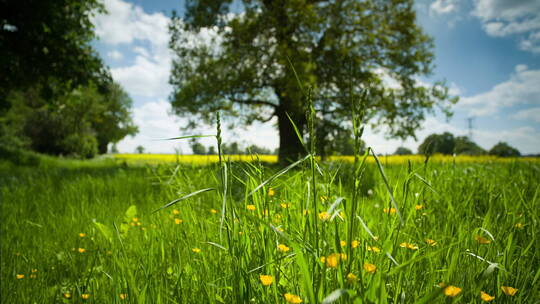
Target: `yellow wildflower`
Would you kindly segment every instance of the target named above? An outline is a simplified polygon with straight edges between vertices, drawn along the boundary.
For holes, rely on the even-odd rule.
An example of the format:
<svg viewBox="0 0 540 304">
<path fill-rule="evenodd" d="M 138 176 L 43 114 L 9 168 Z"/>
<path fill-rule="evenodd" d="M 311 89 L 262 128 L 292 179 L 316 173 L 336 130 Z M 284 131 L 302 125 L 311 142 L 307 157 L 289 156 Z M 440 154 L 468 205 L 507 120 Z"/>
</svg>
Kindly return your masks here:
<svg viewBox="0 0 540 304">
<path fill-rule="evenodd" d="M 345 247 L 347 244 L 347 242 L 343 240 L 341 241 L 340 242 L 341 247 Z"/>
<path fill-rule="evenodd" d="M 278 244 L 278 246 L 277 247 L 279 252 L 281 252 L 285 253 L 289 251 L 290 249 L 289 247 L 283 244 Z"/>
<path fill-rule="evenodd" d="M 132 219 L 133 222 L 137 222 L 140 220 L 136 217 Z"/>
<path fill-rule="evenodd" d="M 437 245 L 437 241 L 436 241 L 432 239 L 427 239 L 425 240 L 427 244 L 431 246 L 435 246 Z"/>
<path fill-rule="evenodd" d="M 38 278 L 36 277 L 38 276 L 34 273 L 32 273 L 32 275 L 31 273 L 29 277 L 32 279 Z"/>
<path fill-rule="evenodd" d="M 330 215 L 325 211 L 319 213 L 319 218 L 324 221 L 325 220 L 329 219 Z"/>
<path fill-rule="evenodd" d="M 285 209 L 286 209 L 290 208 L 291 204 L 289 203 L 281 203 L 280 206 Z"/>
<path fill-rule="evenodd" d="M 141 226 L 143 224 L 141 222 L 137 222 L 137 226 Z"/>
<path fill-rule="evenodd" d="M 359 245 L 359 241 L 355 240 L 354 239 L 351 243 L 351 247 L 353 248 L 357 248 Z"/>
<path fill-rule="evenodd" d="M 268 286 L 272 284 L 273 280 L 273 277 L 269 275 L 260 275 L 260 277 L 259 277 L 261 282 L 264 286 Z"/>
<path fill-rule="evenodd" d="M 276 194 L 275 190 L 273 188 L 269 188 L 268 192 L 268 196 L 272 197 L 273 196 Z"/>
<path fill-rule="evenodd" d="M 520 223 L 517 223 L 513 226 L 517 229 L 522 229 L 524 228 L 524 224 L 519 222 Z"/>
<path fill-rule="evenodd" d="M 416 204 L 418 205 L 415 205 L 415 210 L 419 210 L 423 209 L 424 206 L 420 204 Z"/>
<path fill-rule="evenodd" d="M 31 272 L 34 273 L 38 272 L 38 270 L 36 269 L 32 269 Z"/>
<path fill-rule="evenodd" d="M 247 210 L 252 211 L 256 210 L 256 206 L 254 205 L 248 205 L 246 206 Z"/>
<path fill-rule="evenodd" d="M 218 211 L 215 209 L 210 209 L 210 211 L 212 214 L 216 214 Z"/>
<path fill-rule="evenodd" d="M 79 248 L 77 249 L 79 253 L 83 253 L 86 252 L 86 249 L 83 248 Z"/>
<path fill-rule="evenodd" d="M 192 248 L 192 252 L 196 253 L 200 253 L 201 251 L 201 249 L 197 248 Z"/>
<path fill-rule="evenodd" d="M 347 260 L 347 255 L 345 253 L 341 253 L 340 256 L 341 260 Z"/>
<path fill-rule="evenodd" d="M 79 233 L 79 237 L 84 238 L 86 235 L 86 233 Z"/>
<path fill-rule="evenodd" d="M 446 287 L 445 288 L 443 291 L 444 295 L 450 297 L 454 297 L 458 295 L 461 291 L 462 289 L 458 287 L 450 285 Z"/>
<path fill-rule="evenodd" d="M 276 231 L 277 230 L 280 232 L 284 232 L 284 229 L 280 227 L 276 227 Z"/>
<path fill-rule="evenodd" d="M 175 218 L 174 220 L 175 224 L 178 224 L 176 225 L 183 223 L 183 220 L 178 218 Z"/>
<path fill-rule="evenodd" d="M 67 299 L 70 299 L 72 297 L 71 293 L 67 292 L 65 293 L 63 293 L 63 297 Z"/>
<path fill-rule="evenodd" d="M 417 250 L 418 248 L 419 247 L 415 245 L 410 243 L 404 242 L 399 245 L 399 246 L 403 248 L 407 248 L 413 250 Z"/>
<path fill-rule="evenodd" d="M 328 200 L 328 196 L 323 196 L 325 195 L 321 196 L 320 195 L 320 200 L 323 201 L 327 201 Z"/>
<path fill-rule="evenodd" d="M 491 242 L 492 241 L 488 239 L 483 237 L 484 236 L 477 235 L 476 234 L 475 239 L 479 244 L 490 244 Z"/>
<path fill-rule="evenodd" d="M 285 293 L 284 295 L 285 299 L 288 303 L 297 304 L 302 303 L 302 299 L 297 295 L 291 294 L 289 293 Z"/>
<path fill-rule="evenodd" d="M 377 269 L 376 265 L 369 263 L 365 263 L 363 266 L 364 270 L 368 272 L 369 273 L 373 274 L 375 273 Z"/>
<path fill-rule="evenodd" d="M 334 253 L 326 257 L 326 261 L 325 259 L 326 265 L 328 267 L 333 268 L 337 267 L 338 264 L 341 257 L 340 254 Z"/>
<path fill-rule="evenodd" d="M 505 295 L 509 296 L 513 296 L 517 293 L 518 289 L 508 286 L 501 286 L 501 289 Z"/>
<path fill-rule="evenodd" d="M 119 298 L 120 296 L 121 301 L 122 300 L 128 299 L 127 298 L 128 295 L 124 293 L 120 293 Z"/>
<path fill-rule="evenodd" d="M 376 253 L 380 253 L 381 250 L 379 250 L 381 249 L 375 246 L 368 246 L 366 247 L 367 251 L 375 252 Z"/>
<path fill-rule="evenodd" d="M 171 212 L 175 215 L 181 214 L 179 213 L 181 212 L 177 209 L 175 209 Z"/>
<path fill-rule="evenodd" d="M 86 300 L 90 298 L 90 295 L 85 293 L 86 294 L 82 294 L 81 297 L 82 299 Z"/>
<path fill-rule="evenodd" d="M 310 211 L 306 209 L 303 211 L 303 214 L 304 216 L 310 214 Z"/>
<path fill-rule="evenodd" d="M 385 208 L 384 207 L 383 212 L 388 214 L 392 214 L 396 213 L 396 209 L 394 208 Z"/>
<path fill-rule="evenodd" d="M 356 282 L 357 278 L 358 277 L 354 274 L 352 273 L 348 273 L 350 274 L 347 274 L 346 278 L 349 283 L 352 283 Z"/>
<path fill-rule="evenodd" d="M 17 274 L 16 277 L 18 279 L 22 279 L 26 276 L 23 274 Z"/>
<path fill-rule="evenodd" d="M 482 301 L 489 302 L 495 299 L 495 297 L 488 294 L 482 291 L 481 290 L 480 297 Z"/>
</svg>

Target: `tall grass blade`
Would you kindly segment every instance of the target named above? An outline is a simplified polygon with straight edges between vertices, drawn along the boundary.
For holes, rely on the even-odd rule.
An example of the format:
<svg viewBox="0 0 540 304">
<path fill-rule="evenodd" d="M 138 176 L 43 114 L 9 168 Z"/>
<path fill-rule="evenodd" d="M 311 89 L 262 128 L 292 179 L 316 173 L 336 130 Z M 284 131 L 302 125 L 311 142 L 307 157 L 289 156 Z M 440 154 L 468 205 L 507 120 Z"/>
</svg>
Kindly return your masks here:
<svg viewBox="0 0 540 304">
<path fill-rule="evenodd" d="M 199 194 L 202 193 L 215 190 L 215 188 L 206 188 L 204 189 L 198 190 L 196 191 L 179 198 L 174 200 L 167 204 L 153 211 L 152 213 L 155 213 L 161 210 L 169 207 L 179 202 L 194 196 Z"/>
<path fill-rule="evenodd" d="M 332 303 L 336 301 L 341 297 L 348 294 L 348 290 L 346 289 L 339 289 L 335 290 L 326 297 L 323 299 L 322 304 L 328 304 Z"/>
<path fill-rule="evenodd" d="M 307 159 L 312 156 L 309 154 L 303 158 L 291 164 L 269 178 L 259 185 L 253 190 L 248 194 L 248 197 L 252 195 L 267 184 L 271 182 L 280 176 L 286 173 L 290 170 L 297 166 Z"/>
</svg>

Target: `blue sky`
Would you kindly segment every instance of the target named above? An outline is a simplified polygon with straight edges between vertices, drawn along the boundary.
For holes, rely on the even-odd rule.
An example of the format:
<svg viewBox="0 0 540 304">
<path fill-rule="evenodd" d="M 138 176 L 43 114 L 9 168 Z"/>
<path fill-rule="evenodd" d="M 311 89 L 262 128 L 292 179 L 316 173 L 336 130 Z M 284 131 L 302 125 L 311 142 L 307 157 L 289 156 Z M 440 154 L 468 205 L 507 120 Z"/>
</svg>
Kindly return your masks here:
<svg viewBox="0 0 540 304">
<path fill-rule="evenodd" d="M 385 139 L 384 132 L 367 131 L 363 139 L 379 153 L 392 153 L 400 144 L 415 151 L 420 142 L 429 134 L 448 131 L 460 136 L 468 134 L 467 118 L 473 117 L 473 139 L 487 150 L 499 141 L 506 141 L 524 153 L 540 153 L 540 1 L 532 0 L 511 1 L 507 0 L 418 0 L 416 4 L 418 22 L 435 40 L 435 68 L 432 76 L 420 80 L 427 83 L 445 79 L 453 93 L 460 96 L 460 101 L 454 108 L 454 117 L 447 121 L 439 114 L 427 118 L 422 129 L 417 132 L 418 142 L 411 139 L 405 141 Z M 168 114 L 170 110 L 168 99 L 170 88 L 168 80 L 172 55 L 167 47 L 168 38 L 167 25 L 172 9 L 183 12 L 183 1 L 117 0 L 103 0 L 110 14 L 97 16 L 94 21 L 99 38 L 94 45 L 110 68 L 115 80 L 122 84 L 134 101 L 133 115 L 140 130 L 138 136 L 125 138 L 118 146 L 121 152 L 131 152 L 140 144 L 150 152 L 171 153 L 178 149 L 185 153 L 191 153 L 186 143 L 156 141 L 155 139 L 178 135 L 185 121 Z M 227 130 L 225 139 L 235 140 L 241 139 L 244 144 L 255 144 L 272 148 L 278 145 L 277 133 L 271 122 L 265 125 L 256 124 L 247 129 Z M 202 126 L 196 133 L 213 133 L 209 127 Z M 211 30 L 202 36 L 212 35 Z"/>
</svg>

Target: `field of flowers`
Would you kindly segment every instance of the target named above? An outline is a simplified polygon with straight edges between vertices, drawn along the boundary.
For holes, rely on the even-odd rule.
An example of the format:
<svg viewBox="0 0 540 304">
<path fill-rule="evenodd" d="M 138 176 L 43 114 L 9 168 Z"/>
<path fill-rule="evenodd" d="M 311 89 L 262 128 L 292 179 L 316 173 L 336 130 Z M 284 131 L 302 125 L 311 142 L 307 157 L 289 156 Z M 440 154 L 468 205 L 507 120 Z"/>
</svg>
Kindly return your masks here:
<svg viewBox="0 0 540 304">
<path fill-rule="evenodd" d="M 540 211 L 540 164 L 535 160 L 506 160 L 433 157 L 427 162 L 416 156 L 392 157 L 353 162 L 317 162 L 309 157 L 283 170 L 275 165 L 264 165 L 258 161 L 272 162 L 268 156 L 253 157 L 249 162 L 215 162 L 212 156 L 178 156 L 116 155 L 116 159 L 71 163 L 67 161 L 44 167 L 20 167 L 0 163 L 1 237 L 0 303 L 484 303 L 537 303 L 540 298 Z"/>
</svg>

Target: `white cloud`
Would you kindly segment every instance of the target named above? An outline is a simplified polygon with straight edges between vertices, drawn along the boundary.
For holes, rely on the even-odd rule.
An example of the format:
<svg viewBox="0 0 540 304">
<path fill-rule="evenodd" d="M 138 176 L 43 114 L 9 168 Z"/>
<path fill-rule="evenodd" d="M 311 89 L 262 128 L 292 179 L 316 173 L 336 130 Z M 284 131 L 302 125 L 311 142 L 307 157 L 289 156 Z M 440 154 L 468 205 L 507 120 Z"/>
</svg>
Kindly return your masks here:
<svg viewBox="0 0 540 304">
<path fill-rule="evenodd" d="M 472 14 L 477 17 L 482 21 L 484 29 L 488 35 L 500 37 L 518 34 L 522 34 L 520 46 L 521 49 L 535 53 L 540 53 L 540 1 L 534 0 L 475 0 Z"/>
<path fill-rule="evenodd" d="M 470 114 L 474 115 L 483 116 L 493 114 L 504 108 L 520 105 L 540 104 L 540 98 L 540 70 L 530 70 L 524 65 L 517 65 L 514 72 L 507 81 L 495 85 L 490 91 L 476 95 L 467 97 L 462 97 L 456 108 L 468 110 Z"/>
<path fill-rule="evenodd" d="M 458 10 L 458 1 L 456 0 L 437 0 L 430 4 L 430 13 L 433 13 L 439 15 L 447 14 L 455 12 Z"/>
<path fill-rule="evenodd" d="M 123 54 L 117 50 L 114 50 L 109 52 L 108 51 L 107 56 L 115 60 L 119 60 L 123 58 Z"/>
<path fill-rule="evenodd" d="M 532 121 L 538 123 L 540 123 L 540 107 L 536 107 L 536 108 L 525 109 L 519 111 L 513 115 L 512 114 L 512 118 L 519 120 L 526 121 Z"/>
</svg>

